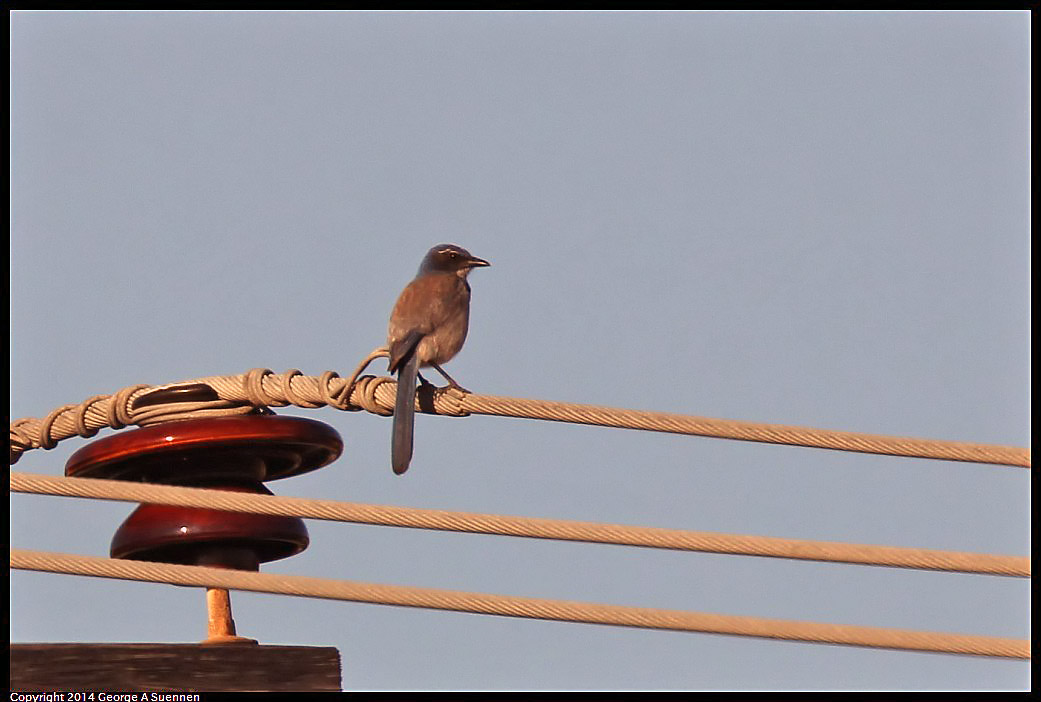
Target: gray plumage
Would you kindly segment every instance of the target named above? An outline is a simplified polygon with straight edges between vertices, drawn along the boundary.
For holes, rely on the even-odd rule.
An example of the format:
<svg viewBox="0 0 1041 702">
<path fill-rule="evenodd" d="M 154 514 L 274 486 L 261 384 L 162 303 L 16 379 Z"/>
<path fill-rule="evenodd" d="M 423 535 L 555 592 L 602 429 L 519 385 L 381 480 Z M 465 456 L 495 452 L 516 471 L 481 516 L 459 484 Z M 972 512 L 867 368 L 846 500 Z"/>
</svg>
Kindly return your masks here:
<svg viewBox="0 0 1041 702">
<path fill-rule="evenodd" d="M 413 452 L 413 433 L 416 380 L 420 367 L 433 367 L 454 387 L 460 387 L 440 366 L 453 358 L 463 346 L 468 332 L 470 292 L 467 276 L 473 268 L 491 265 L 487 261 L 473 256 L 463 248 L 449 244 L 441 244 L 430 249 L 424 258 L 417 275 L 401 293 L 392 311 L 388 328 L 389 372 L 398 372 L 398 380 L 392 434 L 392 468 L 397 475 L 407 471 Z"/>
</svg>

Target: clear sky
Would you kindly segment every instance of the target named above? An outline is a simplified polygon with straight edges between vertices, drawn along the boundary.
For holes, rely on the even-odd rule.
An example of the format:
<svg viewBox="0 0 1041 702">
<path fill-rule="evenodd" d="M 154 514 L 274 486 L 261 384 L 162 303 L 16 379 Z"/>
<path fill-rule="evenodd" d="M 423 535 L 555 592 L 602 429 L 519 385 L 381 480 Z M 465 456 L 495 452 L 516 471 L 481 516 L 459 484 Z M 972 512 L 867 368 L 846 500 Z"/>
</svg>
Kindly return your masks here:
<svg viewBox="0 0 1041 702">
<path fill-rule="evenodd" d="M 55 407 L 137 383 L 160 384 L 260 367 L 346 374 L 385 337 L 389 309 L 430 245 L 453 241 L 494 264 L 474 273 L 470 338 L 447 371 L 475 392 L 878 433 L 1029 446 L 1029 13 L 1020 11 L 889 13 L 373 12 L 319 13 L 15 12 L 11 17 L 11 416 L 40 418 Z M 346 440 L 343 458 L 322 471 L 269 484 L 276 493 L 371 503 L 1024 556 L 1029 553 L 1029 470 L 877 456 L 490 417 L 417 417 L 413 468 L 399 478 L 389 468 L 389 418 L 325 409 L 279 411 L 330 423 Z M 343 689 L 1027 689 L 1028 662 L 555 623 L 234 592 L 238 631 L 268 644 L 336 646 L 343 655 Z M 1027 638 L 1030 584 L 1026 580 L 310 522 L 311 549 L 263 570 L 342 579 L 755 616 Z M 188 588 L 13 571 L 10 638 L 18 642 L 193 642 L 205 637 L 204 595 Z M 131 505 L 12 494 L 11 541 L 14 546 L 101 556 Z M 23 456 L 17 470 L 58 475 L 81 439 Z"/>
</svg>

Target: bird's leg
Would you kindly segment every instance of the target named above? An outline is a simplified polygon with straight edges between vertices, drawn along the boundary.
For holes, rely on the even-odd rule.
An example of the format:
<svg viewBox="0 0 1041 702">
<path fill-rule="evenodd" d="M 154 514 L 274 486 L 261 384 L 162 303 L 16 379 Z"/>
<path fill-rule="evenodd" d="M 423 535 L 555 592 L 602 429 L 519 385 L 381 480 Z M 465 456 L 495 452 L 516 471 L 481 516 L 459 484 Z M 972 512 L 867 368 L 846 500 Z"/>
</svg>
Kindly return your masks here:
<svg viewBox="0 0 1041 702">
<path fill-rule="evenodd" d="M 429 381 L 424 378 L 421 373 L 417 372 L 417 376 L 421 386 L 425 386 L 432 385 Z"/>
<path fill-rule="evenodd" d="M 436 363 L 430 363 L 430 366 L 439 372 L 449 384 L 450 387 L 465 393 L 471 392 L 461 386 Z"/>
</svg>

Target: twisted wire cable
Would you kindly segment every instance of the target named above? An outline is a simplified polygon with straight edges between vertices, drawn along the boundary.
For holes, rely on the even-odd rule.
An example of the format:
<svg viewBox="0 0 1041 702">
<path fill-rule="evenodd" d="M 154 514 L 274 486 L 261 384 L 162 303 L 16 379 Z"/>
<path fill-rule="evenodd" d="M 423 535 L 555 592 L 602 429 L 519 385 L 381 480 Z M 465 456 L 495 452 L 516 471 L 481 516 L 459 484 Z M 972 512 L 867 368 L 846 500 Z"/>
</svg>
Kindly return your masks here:
<svg viewBox="0 0 1041 702">
<path fill-rule="evenodd" d="M 236 376 L 215 376 L 161 386 L 134 385 L 111 395 L 96 395 L 79 404 L 62 405 L 42 419 L 24 418 L 10 424 L 10 461 L 13 465 L 26 450 L 53 447 L 59 441 L 75 436 L 90 437 L 106 426 L 116 429 L 135 424 L 141 426 L 167 421 L 248 413 L 259 407 L 295 406 L 305 408 L 329 406 L 346 411 L 364 410 L 385 416 L 392 413 L 396 383 L 393 378 L 360 375 L 373 359 L 387 353 L 383 348 L 371 352 L 347 380 L 329 370 L 318 376 L 306 376 L 294 368 L 279 375 L 261 367 Z M 614 408 L 580 404 L 467 393 L 454 388 L 444 388 L 434 392 L 422 387 L 417 394 L 416 410 L 453 417 L 479 414 L 555 421 L 867 453 L 1026 467 L 1031 465 L 1030 451 L 1023 448 L 945 440 L 921 439 Z M 216 393 L 217 399 L 191 402 L 179 402 L 135 407 L 135 401 L 155 391 L 192 385 L 206 385 Z"/>
<path fill-rule="evenodd" d="M 586 522 L 377 505 L 315 499 L 259 495 L 219 490 L 85 478 L 67 478 L 12 472 L 9 489 L 16 492 L 106 499 L 318 519 L 353 523 L 622 545 L 725 554 L 769 557 L 994 575 L 1030 577 L 1030 558 L 1026 557 L 856 544 Z"/>
<path fill-rule="evenodd" d="M 1029 640 L 875 627 L 845 625 L 580 602 L 367 583 L 360 582 L 114 559 L 11 549 L 11 567 L 17 569 L 247 591 L 504 616 L 707 633 L 914 651 L 1025 659 L 1031 657 Z"/>
</svg>

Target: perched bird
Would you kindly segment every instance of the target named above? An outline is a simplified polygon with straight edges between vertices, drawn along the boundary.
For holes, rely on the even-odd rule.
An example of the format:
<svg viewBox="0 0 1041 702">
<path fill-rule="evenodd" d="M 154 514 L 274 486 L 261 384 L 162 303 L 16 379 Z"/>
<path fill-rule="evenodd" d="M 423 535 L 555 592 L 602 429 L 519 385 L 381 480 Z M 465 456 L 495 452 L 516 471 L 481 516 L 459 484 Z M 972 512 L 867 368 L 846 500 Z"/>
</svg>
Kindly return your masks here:
<svg viewBox="0 0 1041 702">
<path fill-rule="evenodd" d="M 389 372 L 398 374 L 397 387 L 392 433 L 392 469 L 398 475 L 408 470 L 413 451 L 414 400 L 419 367 L 433 367 L 455 388 L 461 387 L 439 366 L 450 360 L 461 350 L 467 334 L 471 290 L 466 278 L 473 268 L 489 266 L 487 261 L 473 256 L 466 250 L 451 244 L 440 244 L 430 249 L 424 257 L 416 277 L 402 291 L 391 313 L 388 332 Z"/>
</svg>

